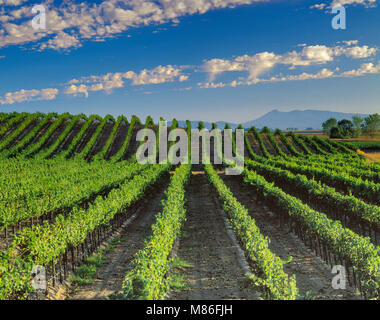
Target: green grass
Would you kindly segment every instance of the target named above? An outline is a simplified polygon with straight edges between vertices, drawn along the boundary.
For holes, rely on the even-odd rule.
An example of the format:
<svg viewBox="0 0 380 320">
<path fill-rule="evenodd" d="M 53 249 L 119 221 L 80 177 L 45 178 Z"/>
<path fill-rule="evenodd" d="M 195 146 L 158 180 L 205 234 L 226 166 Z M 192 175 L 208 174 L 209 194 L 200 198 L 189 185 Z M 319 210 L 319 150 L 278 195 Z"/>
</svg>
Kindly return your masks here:
<svg viewBox="0 0 380 320">
<path fill-rule="evenodd" d="M 183 272 L 186 268 L 190 268 L 193 266 L 187 262 L 179 257 L 176 257 L 172 263 L 172 268 L 173 270 L 170 276 L 169 282 L 170 284 L 170 288 L 175 291 L 184 291 L 189 289 L 188 281 L 183 273 Z"/>
<path fill-rule="evenodd" d="M 88 284 L 92 284 L 96 275 L 97 270 L 101 267 L 106 257 L 109 252 L 113 251 L 117 244 L 120 243 L 120 239 L 115 239 L 108 244 L 105 249 L 98 249 L 95 253 L 88 257 L 84 263 L 79 267 L 75 270 L 74 274 L 70 279 L 73 284 L 79 286 Z"/>
</svg>

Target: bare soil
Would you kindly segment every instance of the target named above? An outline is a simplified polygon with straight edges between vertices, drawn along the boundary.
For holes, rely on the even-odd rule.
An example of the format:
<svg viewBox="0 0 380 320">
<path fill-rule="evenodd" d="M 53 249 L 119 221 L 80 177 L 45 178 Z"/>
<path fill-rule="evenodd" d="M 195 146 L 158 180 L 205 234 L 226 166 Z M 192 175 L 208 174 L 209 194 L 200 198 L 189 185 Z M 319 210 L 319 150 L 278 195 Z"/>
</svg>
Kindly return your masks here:
<svg viewBox="0 0 380 320">
<path fill-rule="evenodd" d="M 303 149 L 297 144 L 291 136 L 288 136 L 286 137 L 288 140 L 293 146 L 296 150 L 302 154 L 304 153 Z"/>
<path fill-rule="evenodd" d="M 7 147 L 8 150 L 17 144 L 31 131 L 32 131 L 34 127 L 38 125 L 39 121 L 37 120 L 31 123 L 20 133 L 17 138 L 13 140 Z"/>
<path fill-rule="evenodd" d="M 332 280 L 334 276 L 331 272 L 332 269 L 300 240 L 285 227 L 281 227 L 277 215 L 262 204 L 257 202 L 252 188 L 244 184 L 240 176 L 230 176 L 220 175 L 226 184 L 234 194 L 237 199 L 246 207 L 250 214 L 255 220 L 263 235 L 267 236 L 270 240 L 270 250 L 285 261 L 292 257 L 292 261 L 284 266 L 285 272 L 296 275 L 297 285 L 301 296 L 305 296 L 309 291 L 315 299 L 324 300 L 359 299 L 361 298 L 355 294 L 354 289 L 347 286 L 347 290 L 335 290 L 332 286 Z"/>
<path fill-rule="evenodd" d="M 63 123 L 56 128 L 56 129 L 52 134 L 41 147 L 38 151 L 49 148 L 56 140 L 61 134 L 65 129 L 68 124 L 69 126 L 69 124 L 71 120 L 69 121 L 63 121 Z"/>
<path fill-rule="evenodd" d="M 130 263 L 133 259 L 136 253 L 144 247 L 144 241 L 151 231 L 151 227 L 155 222 L 155 216 L 161 209 L 161 202 L 165 196 L 164 192 L 168 185 L 170 179 L 166 178 L 161 183 L 142 199 L 142 204 L 133 212 L 132 217 L 127 224 L 119 234 L 118 237 L 119 242 L 112 251 L 108 253 L 102 265 L 98 270 L 93 283 L 88 285 L 73 287 L 71 292 L 67 298 L 71 300 L 102 300 L 111 295 L 122 291 L 122 284 L 126 274 L 131 268 Z"/>
<path fill-rule="evenodd" d="M 26 145 L 24 149 L 29 147 L 31 145 L 38 142 L 38 141 L 46 132 L 50 126 L 54 124 L 55 121 L 51 120 L 41 128 L 39 132 L 33 137 L 29 143 L 29 144 Z"/>
<path fill-rule="evenodd" d="M 276 150 L 274 148 L 272 144 L 267 137 L 266 134 L 261 134 L 261 136 L 265 146 L 270 154 L 276 156 L 278 156 L 278 154 Z"/>
<path fill-rule="evenodd" d="M 275 139 L 280 148 L 283 152 L 289 156 L 293 155 L 292 154 L 291 152 L 284 143 L 280 137 L 276 136 L 274 136 Z"/>
<path fill-rule="evenodd" d="M 258 141 L 255 138 L 253 133 L 247 133 L 249 142 L 250 142 L 252 148 L 255 153 L 260 156 L 263 156 L 263 154 L 259 144 L 258 145 Z"/>
<path fill-rule="evenodd" d="M 103 128 L 90 152 L 88 159 L 91 159 L 91 157 L 102 151 L 102 150 L 106 143 L 108 139 L 115 124 L 116 123 L 110 122 L 112 123 L 106 123 Z"/>
<path fill-rule="evenodd" d="M 123 122 L 121 123 L 120 123 L 119 127 L 115 135 L 115 137 L 111 145 L 108 153 L 106 158 L 108 159 L 110 158 L 117 153 L 122 146 L 124 141 L 126 138 L 129 127 L 129 125 L 127 125 Z"/>
<path fill-rule="evenodd" d="M 75 149 L 74 153 L 79 153 L 83 150 L 90 139 L 95 132 L 99 124 L 99 122 L 98 121 L 94 121 L 87 129 Z"/>
<path fill-rule="evenodd" d="M 71 143 L 75 137 L 79 132 L 81 128 L 84 123 L 83 121 L 78 121 L 71 130 L 69 134 L 68 134 L 66 138 L 55 151 L 52 156 L 53 156 L 59 153 L 60 152 L 68 149 Z"/>
<path fill-rule="evenodd" d="M 138 149 L 139 143 L 136 139 L 138 131 L 144 127 L 141 125 L 135 125 L 135 127 L 133 128 L 129 143 L 129 144 L 125 153 L 123 157 L 123 160 L 125 160 L 129 159 L 132 155 L 136 153 L 137 149 Z"/>
<path fill-rule="evenodd" d="M 189 288 L 179 292 L 171 291 L 168 299 L 181 300 L 195 299 L 204 300 L 238 299 L 251 300 L 259 298 L 249 281 L 244 275 L 244 271 L 238 261 L 239 257 L 237 247 L 228 236 L 224 220 L 219 211 L 220 207 L 215 198 L 214 192 L 204 172 L 198 170 L 191 178 L 187 192 L 188 203 L 187 208 L 187 218 L 177 254 L 182 259 L 192 266 L 184 269 L 181 274 L 187 279 Z"/>
</svg>

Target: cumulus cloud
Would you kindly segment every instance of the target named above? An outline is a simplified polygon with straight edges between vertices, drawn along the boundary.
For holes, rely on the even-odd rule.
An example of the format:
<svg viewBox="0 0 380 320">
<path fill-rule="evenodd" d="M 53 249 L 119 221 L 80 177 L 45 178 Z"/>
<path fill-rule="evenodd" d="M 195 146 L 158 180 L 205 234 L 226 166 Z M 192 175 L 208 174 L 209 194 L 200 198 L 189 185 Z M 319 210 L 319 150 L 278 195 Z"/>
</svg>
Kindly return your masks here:
<svg viewBox="0 0 380 320">
<path fill-rule="evenodd" d="M 362 5 L 366 7 L 370 7 L 375 5 L 377 0 L 333 0 L 331 4 L 332 7 L 339 5 L 344 5 L 342 6 L 349 5 Z"/>
<path fill-rule="evenodd" d="M 334 0 L 330 2 L 330 4 L 325 3 L 321 3 L 310 6 L 311 9 L 317 9 L 321 10 L 329 8 L 331 9 L 332 7 L 342 5 L 340 6 L 357 5 L 361 5 L 365 7 L 373 7 L 377 4 L 376 3 L 377 0 Z"/>
<path fill-rule="evenodd" d="M 176 67 L 169 65 L 167 66 L 159 66 L 151 70 L 145 69 L 138 73 L 133 72 L 135 71 L 130 71 L 123 73 L 111 73 L 101 76 L 94 76 L 84 77 L 80 79 L 74 79 L 69 82 L 69 86 L 65 91 L 66 94 L 71 94 L 75 96 L 82 93 L 85 97 L 89 97 L 89 92 L 104 91 L 110 94 L 114 88 L 122 88 L 125 84 L 125 80 L 131 80 L 131 84 L 135 86 L 142 85 L 157 84 L 177 81 L 182 82 L 188 80 L 188 76 L 182 73 L 183 67 Z"/>
<path fill-rule="evenodd" d="M 9 92 L 5 94 L 3 98 L 0 97 L 0 104 L 4 105 L 5 104 L 11 104 L 24 102 L 28 101 L 49 100 L 54 100 L 59 92 L 59 90 L 55 88 L 48 88 L 46 89 L 37 90 L 35 89 L 31 90 L 27 90 L 23 89 L 19 91 L 15 92 Z"/>
<path fill-rule="evenodd" d="M 340 78 L 347 77 L 358 77 L 370 74 L 380 74 L 380 60 L 376 66 L 374 63 L 363 63 L 359 68 L 339 73 L 338 74 L 339 68 L 334 71 L 324 68 L 316 73 L 308 73 L 304 72 L 300 74 L 295 75 L 277 76 L 273 76 L 269 78 L 265 79 L 259 79 L 251 80 L 247 79 L 243 80 L 234 80 L 229 83 L 225 83 L 221 82 L 217 83 L 211 82 L 198 84 L 200 88 L 213 88 L 234 87 L 246 85 L 246 86 L 253 85 L 260 83 L 269 83 L 291 81 L 298 81 L 314 79 Z"/>
<path fill-rule="evenodd" d="M 325 3 L 320 3 L 322 4 L 316 4 L 309 7 L 312 9 L 317 9 L 322 10 L 328 5 Z"/>
<path fill-rule="evenodd" d="M 376 65 L 372 63 L 365 63 L 360 66 L 360 68 L 348 71 L 342 73 L 341 76 L 346 77 L 353 77 L 362 76 L 368 74 L 376 74 L 380 73 L 380 60 L 377 65 Z"/>
<path fill-rule="evenodd" d="M 323 45 L 305 46 L 299 51 L 293 51 L 282 54 L 278 54 L 271 52 L 262 52 L 251 56 L 247 55 L 239 56 L 232 60 L 224 59 L 212 59 L 204 62 L 201 70 L 209 74 L 209 82 L 214 81 L 217 76 L 225 72 L 240 71 L 244 71 L 248 73 L 248 80 L 254 83 L 260 82 L 259 76 L 267 73 L 279 65 L 284 65 L 292 70 L 301 66 L 305 67 L 307 66 L 323 64 L 334 61 L 337 56 L 345 56 L 351 59 L 361 59 L 374 56 L 377 52 L 377 48 L 366 46 L 359 46 L 357 41 L 353 40 L 347 41 L 342 45 L 338 45 L 331 47 Z"/>
<path fill-rule="evenodd" d="M 0 0 L 0 5 L 13 6 L 17 6 L 27 1 L 28 0 Z"/>
<path fill-rule="evenodd" d="M 84 39 L 100 40 L 117 35 L 129 29 L 154 24 L 160 24 L 172 21 L 178 24 L 178 18 L 188 15 L 203 14 L 214 9 L 230 8 L 242 5 L 246 5 L 256 2 L 263 2 L 268 0 L 137 0 L 104 0 L 103 2 L 95 3 L 90 1 L 78 3 L 71 1 L 63 1 L 59 7 L 54 7 L 54 1 L 45 2 L 47 17 L 46 15 L 47 30 L 34 30 L 31 25 L 31 19 L 24 19 L 31 16 L 31 5 L 24 5 L 21 9 L 11 10 L 6 14 L 0 11 L 0 19 L 3 28 L 0 32 L 0 47 L 35 42 L 39 41 L 40 49 L 52 49 L 57 50 L 78 47 Z M 16 6 L 27 1 L 19 0 L 0 0 L 2 4 Z"/>
<path fill-rule="evenodd" d="M 72 36 L 64 32 L 59 32 L 55 37 L 40 45 L 40 49 L 43 50 L 47 48 L 57 50 L 62 49 L 66 49 L 74 47 L 78 47 L 80 46 L 80 42 L 76 36 Z"/>
</svg>

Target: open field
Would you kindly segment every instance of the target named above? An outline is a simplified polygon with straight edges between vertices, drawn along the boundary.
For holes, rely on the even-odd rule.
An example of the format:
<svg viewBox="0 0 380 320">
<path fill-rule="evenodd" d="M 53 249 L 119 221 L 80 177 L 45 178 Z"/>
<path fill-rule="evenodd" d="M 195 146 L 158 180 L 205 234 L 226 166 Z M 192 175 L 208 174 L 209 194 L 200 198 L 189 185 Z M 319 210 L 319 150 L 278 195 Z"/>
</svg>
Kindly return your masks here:
<svg viewBox="0 0 380 320">
<path fill-rule="evenodd" d="M 339 141 L 289 133 L 263 134 L 254 129 L 245 133 L 244 170 L 240 176 L 228 176 L 225 170 L 231 164 L 226 160 L 221 164 L 213 164 L 217 154 L 222 159 L 222 150 L 216 147 L 217 138 L 211 139 L 210 164 L 139 164 L 136 154 L 141 142 L 135 141 L 139 130 L 153 129 L 159 138 L 161 133 L 149 116 L 143 124 L 137 117 L 107 117 L 61 114 L 0 113 L 0 299 L 228 299 L 251 300 L 267 299 L 280 300 L 309 299 L 380 299 L 380 162 L 370 161 Z M 334 288 L 332 269 L 342 265 L 346 274 L 343 288 Z M 46 286 L 36 291 L 36 266 L 42 266 L 46 274 Z M 170 131 L 177 128 L 177 122 L 173 121 Z M 374 160 L 379 160 L 378 155 L 366 155 Z M 189 123 L 184 130 L 189 134 L 191 129 Z"/>
</svg>

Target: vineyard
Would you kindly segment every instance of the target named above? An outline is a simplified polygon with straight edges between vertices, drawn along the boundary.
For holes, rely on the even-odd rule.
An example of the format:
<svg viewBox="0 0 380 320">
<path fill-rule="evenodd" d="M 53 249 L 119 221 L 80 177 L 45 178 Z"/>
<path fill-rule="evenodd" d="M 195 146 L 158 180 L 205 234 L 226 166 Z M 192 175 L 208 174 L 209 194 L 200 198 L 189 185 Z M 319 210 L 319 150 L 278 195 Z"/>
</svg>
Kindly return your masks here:
<svg viewBox="0 0 380 320">
<path fill-rule="evenodd" d="M 139 130 L 151 129 L 158 134 L 155 145 L 159 146 L 159 128 L 150 116 L 141 121 L 138 117 L 58 114 L 54 113 L 0 113 L 0 299 L 241 299 L 245 300 L 346 299 L 380 299 L 380 162 L 370 162 L 355 151 L 355 145 L 288 132 L 251 129 L 245 131 L 244 170 L 240 176 L 225 175 L 225 169 L 231 164 L 212 138 L 208 163 L 171 165 L 173 141 L 168 144 L 168 160 L 157 164 L 138 164 L 136 154 L 142 142 L 136 140 Z M 334 266 L 344 266 L 345 286 L 333 288 Z M 42 291 L 35 288 L 36 266 L 44 267 L 46 284 Z M 95 267 L 92 278 L 87 281 L 78 281 L 83 270 Z M 174 119 L 168 130 L 178 129 L 178 122 Z M 191 124 L 187 120 L 187 128 L 179 128 L 191 135 Z M 222 164 L 213 164 L 216 156 L 223 160 Z M 186 158 L 191 159 L 192 151 L 190 143 Z M 100 254 L 102 262 L 90 264 Z M 157 149 L 154 158 L 159 158 Z"/>
</svg>

